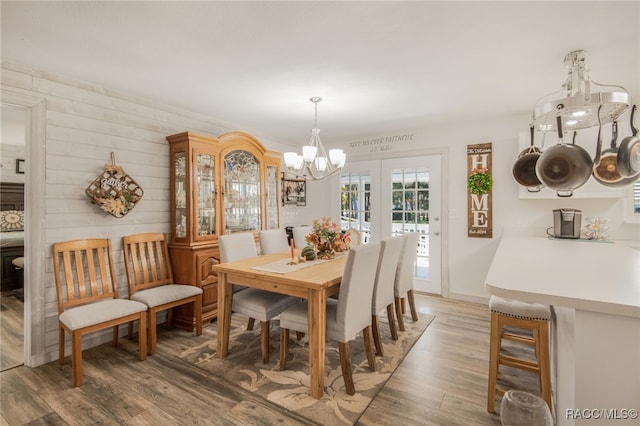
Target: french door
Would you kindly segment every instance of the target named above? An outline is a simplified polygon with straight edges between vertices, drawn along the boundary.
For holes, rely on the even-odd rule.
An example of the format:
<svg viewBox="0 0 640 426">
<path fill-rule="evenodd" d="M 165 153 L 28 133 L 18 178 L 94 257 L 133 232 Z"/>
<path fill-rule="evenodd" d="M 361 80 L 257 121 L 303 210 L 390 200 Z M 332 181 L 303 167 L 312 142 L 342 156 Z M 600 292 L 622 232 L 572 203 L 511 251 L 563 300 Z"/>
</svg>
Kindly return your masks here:
<svg viewBox="0 0 640 426">
<path fill-rule="evenodd" d="M 437 294 L 441 294 L 441 255 L 440 198 L 441 158 L 438 154 L 418 157 L 390 159 L 349 163 L 344 169 L 341 176 L 341 209 L 342 227 L 356 229 L 360 232 L 361 242 L 377 241 L 392 236 L 398 236 L 408 232 L 416 232 L 420 234 L 417 256 L 414 273 L 414 290 Z"/>
</svg>

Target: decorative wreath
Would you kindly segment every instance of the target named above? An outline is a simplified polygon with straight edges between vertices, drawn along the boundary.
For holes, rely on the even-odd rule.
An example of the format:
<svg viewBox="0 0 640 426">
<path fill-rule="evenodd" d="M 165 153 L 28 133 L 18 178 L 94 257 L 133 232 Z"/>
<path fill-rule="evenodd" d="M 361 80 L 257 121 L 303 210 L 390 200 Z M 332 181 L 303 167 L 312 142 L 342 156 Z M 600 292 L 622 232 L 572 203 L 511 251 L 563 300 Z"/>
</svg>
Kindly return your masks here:
<svg viewBox="0 0 640 426">
<path fill-rule="evenodd" d="M 120 166 L 115 165 L 115 157 L 113 153 L 111 154 L 112 164 L 105 164 L 105 169 L 89 186 L 85 191 L 91 202 L 97 205 L 102 209 L 115 217 L 120 218 L 127 214 L 143 196 L 143 190 Z"/>
<path fill-rule="evenodd" d="M 475 168 L 471 170 L 471 174 L 468 176 L 467 183 L 467 187 L 471 193 L 476 194 L 483 194 L 487 193 L 492 189 L 493 183 L 493 178 L 489 173 L 488 169 L 484 168 Z"/>
</svg>

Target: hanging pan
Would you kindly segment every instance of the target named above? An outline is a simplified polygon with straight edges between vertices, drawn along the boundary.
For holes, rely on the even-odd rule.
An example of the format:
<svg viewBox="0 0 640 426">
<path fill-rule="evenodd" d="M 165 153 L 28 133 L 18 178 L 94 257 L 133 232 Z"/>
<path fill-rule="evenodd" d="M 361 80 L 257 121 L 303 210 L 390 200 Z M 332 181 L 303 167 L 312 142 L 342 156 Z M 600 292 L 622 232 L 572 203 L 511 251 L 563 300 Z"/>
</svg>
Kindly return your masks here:
<svg viewBox="0 0 640 426">
<path fill-rule="evenodd" d="M 522 151 L 519 155 L 513 167 L 513 176 L 517 183 L 525 187 L 530 192 L 539 192 L 544 185 L 542 183 L 536 174 L 536 164 L 542 152 L 538 147 L 534 146 L 534 126 L 530 125 L 531 142 L 530 146 Z"/>
<path fill-rule="evenodd" d="M 629 178 L 634 180 L 640 176 L 640 138 L 637 137 L 638 129 L 634 127 L 634 114 L 636 109 L 636 105 L 633 105 L 630 117 L 630 124 L 633 136 L 628 136 L 623 139 L 619 147 L 617 159 L 617 168 L 622 177 Z"/>
<path fill-rule="evenodd" d="M 559 197 L 571 197 L 574 190 L 586 183 L 592 173 L 593 162 L 590 156 L 586 150 L 575 143 L 575 133 L 574 136 L 574 143 L 570 144 L 563 143 L 563 136 L 562 121 L 559 113 L 557 119 L 557 123 L 559 143 L 545 150 L 537 161 L 536 168 L 536 173 L 541 182 L 550 189 L 555 191 Z"/>
<path fill-rule="evenodd" d="M 612 122 L 612 140 L 609 148 L 601 151 L 601 146 L 600 131 L 598 134 L 598 139 L 596 151 L 596 157 L 594 160 L 593 173 L 594 179 L 604 186 L 615 187 L 619 187 L 627 185 L 633 182 L 637 177 L 626 178 L 621 175 L 617 166 L 619 150 L 617 146 L 617 121 Z"/>
</svg>

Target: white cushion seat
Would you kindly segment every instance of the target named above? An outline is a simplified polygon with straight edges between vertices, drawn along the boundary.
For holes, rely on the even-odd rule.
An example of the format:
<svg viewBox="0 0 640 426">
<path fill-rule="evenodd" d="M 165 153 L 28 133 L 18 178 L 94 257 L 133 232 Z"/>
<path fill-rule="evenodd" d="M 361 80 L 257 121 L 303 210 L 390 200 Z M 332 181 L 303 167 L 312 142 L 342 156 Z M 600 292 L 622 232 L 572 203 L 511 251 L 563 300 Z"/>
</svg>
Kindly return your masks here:
<svg viewBox="0 0 640 426">
<path fill-rule="evenodd" d="M 542 304 L 528 303 L 517 300 L 508 299 L 496 296 L 491 296 L 489 306 L 491 311 L 496 313 L 514 318 L 529 320 L 549 320 L 551 316 L 550 306 Z"/>
<path fill-rule="evenodd" d="M 198 295 L 203 293 L 202 289 L 198 287 L 190 285 L 174 284 L 170 284 L 139 291 L 135 293 L 131 296 L 131 299 L 145 304 L 150 307 L 154 307 L 166 304 L 167 303 Z"/>
<path fill-rule="evenodd" d="M 107 299 L 84 305 L 67 309 L 59 315 L 59 321 L 71 330 L 75 330 L 102 323 L 129 315 L 147 311 L 147 306 L 142 303 L 125 299 Z"/>
<path fill-rule="evenodd" d="M 247 288 L 238 292 L 233 294 L 233 303 L 232 310 L 236 312 L 258 320 L 262 322 L 269 321 L 278 315 L 289 306 L 298 302 L 299 298 L 284 296 L 280 294 L 252 288 Z"/>
</svg>

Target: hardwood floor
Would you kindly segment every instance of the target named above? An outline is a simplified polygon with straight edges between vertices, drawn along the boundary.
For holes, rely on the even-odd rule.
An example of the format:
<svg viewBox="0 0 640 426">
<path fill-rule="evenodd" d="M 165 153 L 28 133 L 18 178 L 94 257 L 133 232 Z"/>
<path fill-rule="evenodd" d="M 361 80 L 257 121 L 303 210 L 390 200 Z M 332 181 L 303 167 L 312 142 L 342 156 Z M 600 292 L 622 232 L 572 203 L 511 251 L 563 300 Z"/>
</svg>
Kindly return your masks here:
<svg viewBox="0 0 640 426">
<path fill-rule="evenodd" d="M 0 372 L 23 364 L 24 336 L 23 337 L 24 321 L 24 306 L 22 301 L 14 295 L 14 291 L 3 291 L 0 296 Z"/>
<path fill-rule="evenodd" d="M 85 374 L 93 376 L 80 388 L 71 387 L 69 359 L 63 368 L 56 361 L 36 368 L 19 367 L 0 373 L 1 425 L 44 424 L 117 424 L 140 425 L 154 424 L 271 425 L 297 425 L 310 424 L 306 420 L 221 379 L 206 375 L 204 371 L 185 362 L 157 354 L 140 363 L 131 352 L 105 345 L 84 351 Z M 435 319 L 358 421 L 359 425 L 401 424 L 406 425 L 500 425 L 499 414 L 486 413 L 489 334 L 489 313 L 486 305 L 418 295 L 416 300 L 419 311 L 435 315 Z M 517 384 L 520 388 L 539 394 L 535 377 L 530 373 L 515 371 L 502 374 L 501 379 Z M 161 344 L 179 344 L 180 340 L 164 339 Z"/>
</svg>

